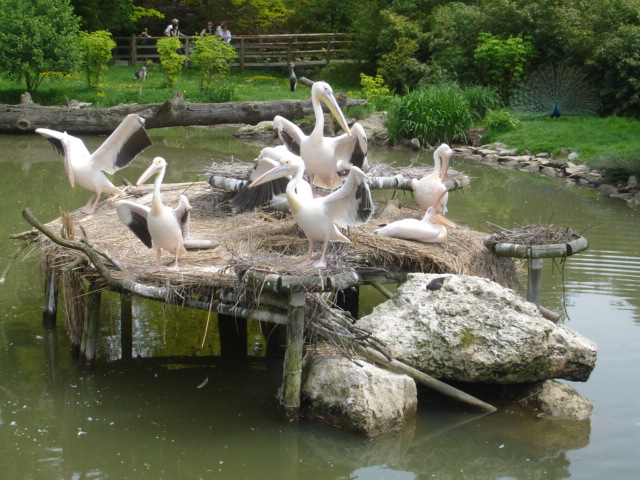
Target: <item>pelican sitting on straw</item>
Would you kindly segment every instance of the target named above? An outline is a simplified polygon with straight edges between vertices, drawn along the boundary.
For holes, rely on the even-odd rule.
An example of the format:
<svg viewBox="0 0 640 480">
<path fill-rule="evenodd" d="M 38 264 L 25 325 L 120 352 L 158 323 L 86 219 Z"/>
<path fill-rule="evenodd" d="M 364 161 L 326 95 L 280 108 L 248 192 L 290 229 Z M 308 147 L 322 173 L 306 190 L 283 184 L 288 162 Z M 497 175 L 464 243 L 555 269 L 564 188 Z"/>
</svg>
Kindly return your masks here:
<svg viewBox="0 0 640 480">
<path fill-rule="evenodd" d="M 274 117 L 273 125 L 281 140 L 293 154 L 300 156 L 303 160 L 310 179 L 310 184 L 333 190 L 343 183 L 338 175 L 338 171 L 349 170 L 353 165 L 361 169 L 366 166 L 367 143 L 366 134 L 362 126 L 357 123 L 350 129 L 333 93 L 331 86 L 324 82 L 314 82 L 311 91 L 311 99 L 316 121 L 315 126 L 311 134 L 307 136 L 299 127 L 290 121 L 280 116 Z M 324 116 L 320 102 L 325 103 L 346 133 L 337 137 L 324 137 Z"/>
<path fill-rule="evenodd" d="M 456 228 L 455 224 L 436 212 L 436 206 L 430 206 L 421 220 L 410 218 L 399 220 L 391 223 L 377 230 L 376 233 L 382 236 L 391 237 L 408 240 L 413 240 L 428 243 L 447 243 L 447 227 Z M 436 203 L 439 202 L 444 194 L 442 194 Z"/>
<path fill-rule="evenodd" d="M 186 196 L 181 195 L 177 207 L 173 208 L 163 205 L 161 195 L 161 184 L 166 171 L 167 163 L 162 157 L 156 157 L 148 169 L 141 176 L 136 183 L 137 187 L 154 174 L 156 175 L 153 192 L 151 207 L 133 202 L 122 200 L 116 203 L 117 214 L 121 221 L 150 249 L 153 245 L 157 250 L 157 258 L 156 265 L 148 270 L 147 273 L 155 273 L 165 268 L 160 262 L 162 249 L 166 250 L 175 256 L 175 265 L 167 269 L 171 271 L 179 271 L 178 256 L 187 252 L 183 244 L 189 235 L 190 204 Z"/>
<path fill-rule="evenodd" d="M 136 114 L 129 114 L 93 154 L 90 154 L 82 140 L 66 133 L 39 127 L 35 131 L 45 137 L 64 158 L 65 170 L 72 188 L 76 183 L 93 193 L 86 205 L 82 207 L 81 212 L 88 215 L 93 213 L 102 193 L 122 194 L 123 192 L 112 184 L 102 171 L 112 174 L 129 165 L 135 157 L 152 143 L 144 127 L 144 119 Z"/>
<path fill-rule="evenodd" d="M 432 173 L 423 177 L 419 180 L 415 179 L 412 181 L 412 185 L 415 197 L 421 209 L 423 216 L 429 207 L 434 206 L 436 213 L 444 215 L 447 211 L 448 191 L 444 183 L 446 179 L 449 162 L 453 154 L 452 150 L 447 144 L 443 143 L 433 152 L 434 162 L 434 169 Z"/>
<path fill-rule="evenodd" d="M 304 162 L 298 157 L 284 157 L 277 165 L 250 184 L 249 188 L 280 178 L 290 176 L 292 177 L 286 188 L 286 195 L 293 218 L 304 232 L 309 242 L 309 249 L 307 259 L 299 265 L 305 265 L 312 262 L 314 241 L 322 241 L 322 253 L 320 259 L 313 264 L 318 268 L 326 268 L 326 251 L 330 241 L 352 242 L 340 232 L 337 227 L 345 228 L 362 225 L 368 221 L 373 214 L 374 208 L 366 177 L 359 168 L 353 167 L 341 188 L 324 197 L 313 197 L 310 185 L 303 180 Z"/>
</svg>

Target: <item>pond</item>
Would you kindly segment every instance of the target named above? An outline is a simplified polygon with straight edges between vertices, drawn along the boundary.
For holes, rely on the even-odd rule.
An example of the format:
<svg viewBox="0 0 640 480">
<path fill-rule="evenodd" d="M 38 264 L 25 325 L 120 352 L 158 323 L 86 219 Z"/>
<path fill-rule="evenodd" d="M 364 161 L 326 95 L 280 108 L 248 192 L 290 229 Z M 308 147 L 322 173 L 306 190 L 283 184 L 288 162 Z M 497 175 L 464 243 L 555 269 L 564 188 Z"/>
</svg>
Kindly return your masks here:
<svg viewBox="0 0 640 480">
<path fill-rule="evenodd" d="M 134 300 L 134 361 L 100 361 L 92 371 L 79 366 L 70 351 L 61 314 L 55 327 L 42 326 L 43 299 L 37 251 L 27 251 L 6 275 L 0 289 L 0 477 L 4 479 L 208 478 L 345 479 L 485 478 L 489 479 L 636 478 L 640 475 L 640 373 L 640 294 L 640 209 L 592 191 L 565 186 L 562 181 L 453 159 L 452 167 L 472 177 L 471 188 L 450 195 L 448 218 L 485 232 L 538 222 L 584 230 L 591 246 L 562 265 L 545 259 L 540 304 L 563 315 L 560 321 L 598 343 L 598 363 L 588 382 L 571 384 L 595 406 L 590 420 L 575 422 L 539 419 L 511 404 L 501 405 L 497 414 L 479 415 L 421 388 L 418 417 L 402 432 L 372 440 L 303 421 L 296 425 L 286 424 L 277 412 L 275 395 L 281 380 L 282 361 L 262 356 L 264 337 L 250 325 L 250 351 L 255 355 L 239 365 L 220 359 L 213 321 L 206 342 L 202 342 L 208 318 L 198 312 Z M 69 188 L 61 159 L 41 136 L 0 136 L 1 193 L 0 272 L 17 246 L 8 235 L 30 229 L 20 213 L 27 206 L 41 220 L 48 221 L 87 202 L 88 192 Z M 131 166 L 115 175 L 116 185 L 124 178 L 135 181 L 156 154 L 170 162 L 166 182 L 194 180 L 211 161 L 252 160 L 264 145 L 233 140 L 231 128 L 174 128 L 149 131 L 154 143 Z M 107 294 L 102 303 L 100 358 L 117 359 L 119 297 Z M 428 153 L 372 148 L 370 162 L 393 162 L 399 165 L 432 161 Z M 376 292 L 364 287 L 360 310 L 366 313 L 384 299 Z M 104 138 L 85 138 L 89 150 L 95 149 Z M 411 201 L 410 195 L 399 194 L 399 201 Z"/>
</svg>

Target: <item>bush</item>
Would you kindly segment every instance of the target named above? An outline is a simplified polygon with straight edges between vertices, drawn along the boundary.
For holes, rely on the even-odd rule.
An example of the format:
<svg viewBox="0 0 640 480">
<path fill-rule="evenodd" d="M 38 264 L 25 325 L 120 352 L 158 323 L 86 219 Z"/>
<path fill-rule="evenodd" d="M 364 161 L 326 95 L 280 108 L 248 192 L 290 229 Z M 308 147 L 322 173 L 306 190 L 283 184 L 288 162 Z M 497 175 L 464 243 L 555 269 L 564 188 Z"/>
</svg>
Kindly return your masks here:
<svg viewBox="0 0 640 480">
<path fill-rule="evenodd" d="M 166 78 L 166 86 L 171 87 L 175 86 L 183 67 L 183 65 L 187 57 L 177 52 L 182 48 L 180 39 L 176 37 L 168 37 L 157 40 L 157 48 L 160 59 L 161 66 Z"/>
<path fill-rule="evenodd" d="M 193 54 L 191 56 L 191 61 L 199 68 L 200 74 L 200 91 L 205 93 L 209 91 L 214 76 L 228 72 L 229 68 L 229 62 L 236 57 L 235 49 L 227 43 L 222 41 L 215 35 L 208 35 L 196 40 Z"/>
<path fill-rule="evenodd" d="M 471 87 L 468 87 L 463 90 L 463 95 L 469 103 L 471 111 L 480 119 L 484 118 L 488 111 L 498 108 L 502 103 L 497 91 L 493 87 L 481 86 L 475 86 Z"/>
<path fill-rule="evenodd" d="M 471 126 L 473 116 L 469 101 L 465 97 L 463 90 L 455 82 L 450 84 L 428 85 L 415 90 L 401 98 L 394 101 L 389 111 L 389 118 L 387 124 L 391 139 L 397 143 L 404 137 L 417 137 L 421 143 L 433 145 L 443 142 L 456 142 L 466 143 L 466 131 Z"/>
<path fill-rule="evenodd" d="M 599 156 L 589 165 L 594 168 L 600 170 L 605 178 L 609 181 L 615 182 L 620 181 L 627 181 L 630 176 L 634 176 L 638 179 L 640 179 L 640 157 L 637 156 L 625 158 L 616 156 Z"/>
<path fill-rule="evenodd" d="M 485 126 L 490 130 L 498 132 L 503 132 L 517 128 L 520 124 L 520 120 L 507 110 L 505 109 L 501 109 L 497 110 L 487 110 L 484 120 Z"/>
<path fill-rule="evenodd" d="M 98 86 L 105 66 L 111 60 L 112 56 L 111 51 L 116 47 L 116 43 L 112 40 L 110 32 L 105 31 L 97 31 L 90 33 L 80 32 L 80 46 L 82 54 L 82 64 L 87 75 L 87 83 L 89 88 Z"/>
<path fill-rule="evenodd" d="M 383 111 L 388 109 L 394 97 L 392 93 L 386 85 L 383 79 L 379 74 L 375 78 L 362 73 L 360 75 L 363 96 L 372 107 L 373 111 Z"/>
</svg>

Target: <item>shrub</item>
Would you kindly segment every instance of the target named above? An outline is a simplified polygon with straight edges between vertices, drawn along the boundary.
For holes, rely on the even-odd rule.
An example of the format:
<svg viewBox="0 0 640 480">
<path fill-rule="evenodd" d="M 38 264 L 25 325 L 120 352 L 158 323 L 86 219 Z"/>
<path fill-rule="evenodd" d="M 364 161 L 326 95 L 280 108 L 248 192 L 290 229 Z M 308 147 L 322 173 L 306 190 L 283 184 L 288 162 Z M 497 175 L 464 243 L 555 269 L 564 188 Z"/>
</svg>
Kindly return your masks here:
<svg viewBox="0 0 640 480">
<path fill-rule="evenodd" d="M 463 95 L 469 103 L 472 113 L 478 117 L 476 118 L 484 118 L 488 111 L 498 108 L 502 103 L 500 98 L 495 88 L 486 86 L 471 86 L 473 87 L 468 87 L 463 90 Z"/>
<path fill-rule="evenodd" d="M 105 66 L 112 58 L 111 52 L 116 47 L 116 43 L 111 39 L 111 33 L 102 30 L 90 33 L 84 32 L 80 32 L 81 61 L 87 75 L 87 83 L 90 88 L 98 86 Z"/>
<path fill-rule="evenodd" d="M 199 68 L 200 74 L 200 91 L 205 92 L 209 91 L 214 76 L 228 72 L 229 68 L 229 62 L 236 57 L 235 49 L 227 43 L 222 41 L 215 35 L 208 35 L 197 40 L 190 60 Z"/>
<path fill-rule="evenodd" d="M 455 83 L 428 85 L 415 90 L 393 102 L 389 112 L 389 118 L 387 124 L 390 136 L 394 142 L 398 142 L 405 137 L 417 137 L 422 144 L 434 145 L 438 143 L 458 141 L 466 144 L 466 132 L 472 122 L 472 113 L 469 102 L 465 97 L 462 89 Z"/>
<path fill-rule="evenodd" d="M 507 110 L 505 109 L 500 109 L 498 110 L 487 110 L 484 120 L 486 127 L 490 130 L 502 132 L 517 128 L 520 124 L 520 120 Z"/>
<path fill-rule="evenodd" d="M 386 85 L 382 77 L 379 75 L 372 77 L 362 73 L 360 75 L 363 96 L 375 111 L 382 111 L 388 109 L 394 97 L 392 93 Z"/>
<path fill-rule="evenodd" d="M 640 179 L 640 157 L 638 156 L 624 158 L 617 156 L 598 156 L 594 161 L 590 163 L 592 167 L 601 171 L 603 175 L 607 180 L 615 182 L 620 181 L 627 181 L 630 176 L 634 176 L 638 179 Z"/>
<path fill-rule="evenodd" d="M 175 37 L 168 37 L 157 40 L 157 48 L 160 59 L 161 66 L 166 78 L 166 86 L 171 87 L 175 86 L 184 64 L 186 56 L 177 52 L 181 50 L 181 42 L 179 38 Z"/>
</svg>

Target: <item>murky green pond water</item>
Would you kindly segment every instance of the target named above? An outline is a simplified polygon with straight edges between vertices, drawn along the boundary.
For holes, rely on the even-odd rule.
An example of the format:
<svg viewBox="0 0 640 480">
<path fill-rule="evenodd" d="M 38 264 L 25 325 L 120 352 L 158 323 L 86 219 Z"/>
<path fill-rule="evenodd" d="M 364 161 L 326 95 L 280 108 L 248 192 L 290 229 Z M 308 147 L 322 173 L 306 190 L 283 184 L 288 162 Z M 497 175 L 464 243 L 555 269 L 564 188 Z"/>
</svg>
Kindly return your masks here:
<svg viewBox="0 0 640 480">
<path fill-rule="evenodd" d="M 484 417 L 442 400 L 424 389 L 420 394 L 420 410 L 415 422 L 402 433 L 371 441 L 329 428 L 303 422 L 298 425 L 285 424 L 276 410 L 275 394 L 281 378 L 281 362 L 257 357 L 237 366 L 209 356 L 219 354 L 212 326 L 204 348 L 200 348 L 207 317 L 195 312 L 134 301 L 134 354 L 142 357 L 132 362 L 100 362 L 94 371 L 78 367 L 71 354 L 61 318 L 54 329 L 43 328 L 41 317 L 43 299 L 36 250 L 10 270 L 0 288 L 0 452 L 0 479 L 123 479 L 127 478 L 182 479 L 427 479 L 562 479 L 628 479 L 640 477 L 640 371 L 640 208 L 526 173 L 495 169 L 454 159 L 452 167 L 473 177 L 471 189 L 450 196 L 448 217 L 482 231 L 494 231 L 488 222 L 508 228 L 534 222 L 571 226 L 575 231 L 590 227 L 586 234 L 591 248 L 569 259 L 562 270 L 545 261 L 541 304 L 564 315 L 562 321 L 598 343 L 598 363 L 589 381 L 572 385 L 595 405 L 590 421 L 570 422 L 535 419 L 511 405 Z M 28 206 L 38 218 L 46 221 L 86 203 L 88 192 L 69 189 L 61 160 L 43 138 L 35 136 L 0 136 L 0 271 L 17 246 L 7 235 L 29 229 L 20 212 Z M 263 145 L 234 141 L 229 129 L 190 128 L 149 131 L 155 143 L 133 165 L 116 175 L 116 184 L 124 177 L 134 181 L 156 154 L 169 160 L 168 181 L 189 181 L 214 159 L 252 160 Z M 104 359 L 116 353 L 119 337 L 119 297 L 106 294 L 103 304 L 101 353 Z M 370 153 L 370 162 L 431 162 L 430 155 L 376 149 Z M 368 289 L 360 309 L 366 313 L 383 298 Z M 259 356 L 262 345 L 258 334 L 249 336 L 250 350 Z M 87 138 L 90 151 L 101 144 L 102 138 Z"/>
</svg>

